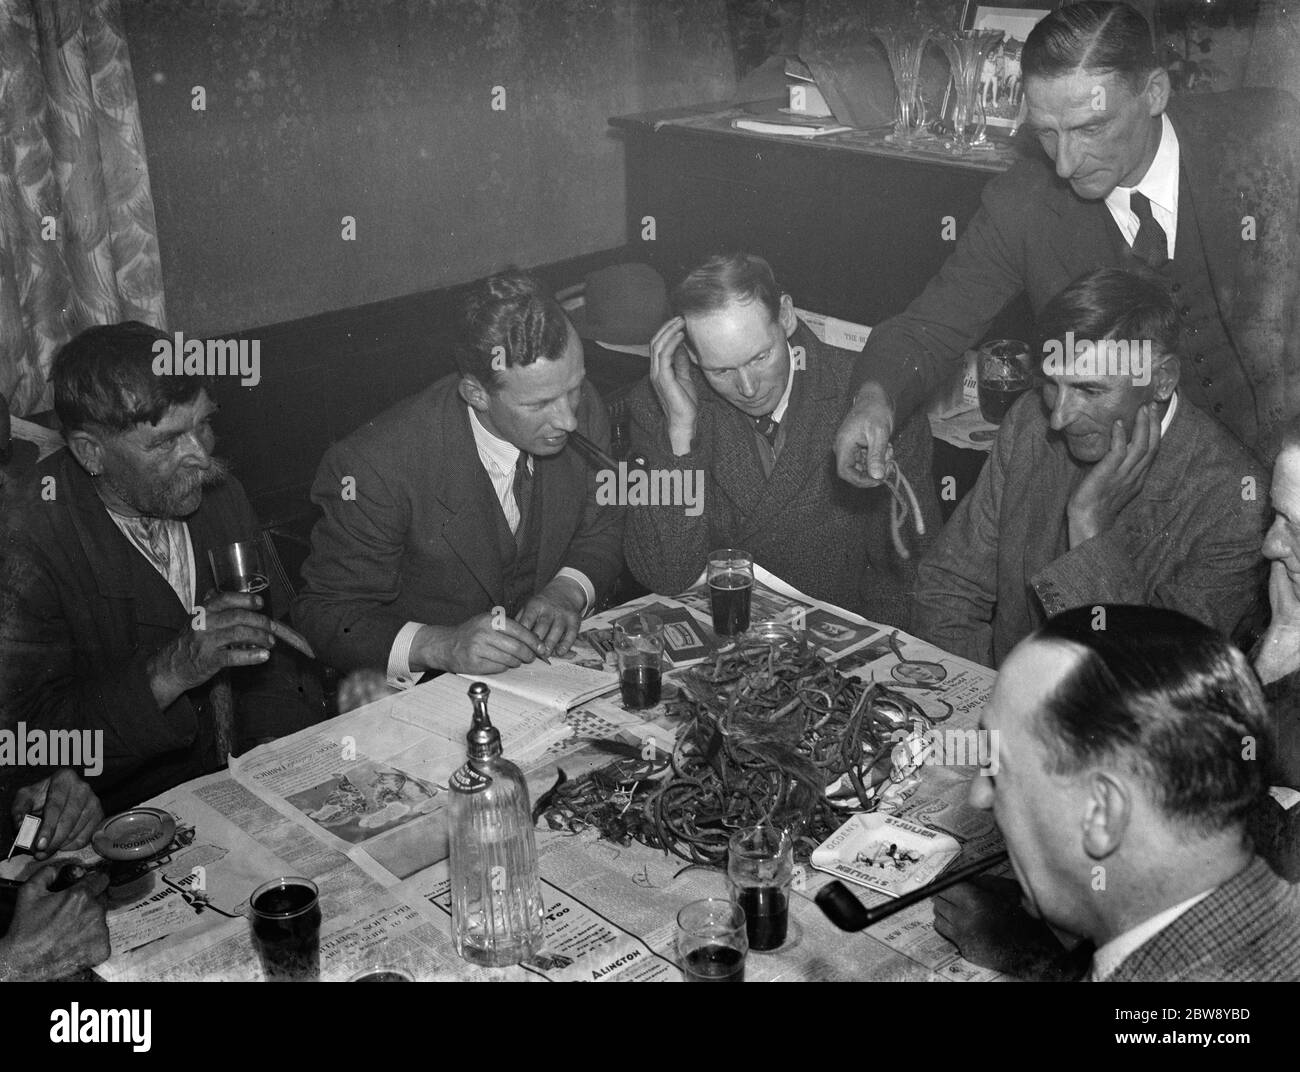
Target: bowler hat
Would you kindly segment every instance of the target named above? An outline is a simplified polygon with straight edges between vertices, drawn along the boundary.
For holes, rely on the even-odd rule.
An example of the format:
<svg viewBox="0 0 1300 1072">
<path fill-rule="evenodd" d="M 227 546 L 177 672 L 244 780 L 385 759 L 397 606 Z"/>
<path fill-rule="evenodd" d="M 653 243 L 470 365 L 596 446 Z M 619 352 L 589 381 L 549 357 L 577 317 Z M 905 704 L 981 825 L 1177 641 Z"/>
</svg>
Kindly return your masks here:
<svg viewBox="0 0 1300 1072">
<path fill-rule="evenodd" d="M 585 278 L 585 300 L 583 305 L 568 315 L 581 338 L 621 345 L 646 345 L 670 315 L 666 283 L 655 269 L 642 262 L 615 265 L 592 272 Z"/>
</svg>

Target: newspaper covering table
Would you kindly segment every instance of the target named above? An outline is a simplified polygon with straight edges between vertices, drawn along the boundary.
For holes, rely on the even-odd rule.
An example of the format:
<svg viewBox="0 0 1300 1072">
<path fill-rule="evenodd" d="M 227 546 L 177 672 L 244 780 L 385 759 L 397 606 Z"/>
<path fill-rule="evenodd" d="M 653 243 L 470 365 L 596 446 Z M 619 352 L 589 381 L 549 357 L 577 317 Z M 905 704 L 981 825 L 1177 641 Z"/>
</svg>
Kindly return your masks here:
<svg viewBox="0 0 1300 1072">
<path fill-rule="evenodd" d="M 324 920 L 321 938 L 321 978 L 339 981 L 376 966 L 402 967 L 417 979 L 640 981 L 679 981 L 672 949 L 676 911 L 689 900 L 726 894 L 725 875 L 635 843 L 628 848 L 596 837 L 537 830 L 539 868 L 548 915 L 543 952 L 524 966 L 487 970 L 458 958 L 452 944 L 446 849 L 446 778 L 463 762 L 470 709 L 464 679 L 445 675 L 232 759 L 228 770 L 198 779 L 146 802 L 178 817 L 175 848 L 132 885 L 115 888 L 108 920 L 114 955 L 97 970 L 107 980 L 254 980 L 262 977 L 246 917 L 249 895 L 258 884 L 281 875 L 304 875 L 319 885 Z M 926 901 L 850 938 L 832 926 L 811 901 L 828 876 L 800 867 L 791 904 L 791 939 L 776 953 L 750 955 L 746 974 L 750 980 L 990 979 L 996 974 L 966 963 L 933 929 L 931 905 Z M 908 693 L 932 715 L 953 710 L 945 728 L 972 730 L 994 679 L 993 671 L 803 595 L 759 570 L 751 618 L 795 619 L 846 673 L 895 685 L 896 645 L 907 658 L 943 666 L 942 684 Z M 571 779 L 610 760 L 591 743 L 610 739 L 671 749 L 675 728 L 662 703 L 649 711 L 626 712 L 616 690 L 570 710 L 536 705 L 494 690 L 491 707 L 508 756 L 523 768 L 534 800 L 562 768 Z M 925 765 L 920 786 L 895 814 L 949 832 L 963 845 L 956 867 L 1001 847 L 990 815 L 965 803 L 972 765 Z M 676 599 L 652 595 L 588 620 L 569 660 L 597 667 L 608 653 L 599 636 L 619 617 L 647 604 L 685 608 L 708 627 L 708 589 L 700 585 Z M 864 904 L 877 904 L 887 896 L 859 889 Z"/>
</svg>

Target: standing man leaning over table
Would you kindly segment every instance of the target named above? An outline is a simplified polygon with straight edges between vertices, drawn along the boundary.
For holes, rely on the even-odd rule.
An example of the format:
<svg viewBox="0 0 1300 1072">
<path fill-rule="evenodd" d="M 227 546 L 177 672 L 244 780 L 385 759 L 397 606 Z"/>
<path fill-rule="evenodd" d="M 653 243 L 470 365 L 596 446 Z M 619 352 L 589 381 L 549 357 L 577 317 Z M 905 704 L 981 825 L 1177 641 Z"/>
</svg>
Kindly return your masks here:
<svg viewBox="0 0 1300 1072">
<path fill-rule="evenodd" d="M 608 590 L 621 570 L 622 508 L 595 503 L 596 476 L 566 441 L 575 429 L 607 451 L 610 431 L 604 409 L 585 375 L 582 342 L 551 294 L 532 276 L 513 269 L 470 286 L 462 300 L 455 353 L 458 371 L 380 415 L 326 452 L 311 493 L 325 513 L 312 533 L 312 551 L 303 568 L 304 587 L 294 605 L 295 620 L 328 662 L 344 670 L 385 670 L 393 683 L 406 683 L 426 669 L 492 674 L 570 648 L 582 618 Z"/>
<path fill-rule="evenodd" d="M 1128 4 L 1087 0 L 1059 8 L 1043 18 L 1029 35 L 1022 56 L 1028 127 L 1044 150 L 988 182 L 979 208 L 939 273 L 905 311 L 875 327 L 855 369 L 855 401 L 837 436 L 838 471 L 845 480 L 864 487 L 880 480 L 889 441 L 896 427 L 932 393 L 967 348 L 979 342 L 1000 310 L 1020 293 L 1027 293 L 1036 316 L 1052 296 L 1088 269 L 1117 267 L 1150 271 L 1171 291 L 1189 334 L 1183 388 L 1187 398 L 1228 427 L 1262 459 L 1271 456 L 1280 422 L 1300 408 L 1300 189 L 1300 105 L 1284 91 L 1256 89 L 1171 99 L 1168 73 L 1154 60 L 1150 27 Z"/>
<path fill-rule="evenodd" d="M 832 443 L 851 368 L 849 356 L 823 344 L 796 318 L 790 296 L 781 292 L 766 261 L 751 254 L 715 255 L 691 271 L 673 293 L 678 315 L 667 321 L 651 341 L 651 374 L 629 398 L 631 443 L 653 471 L 700 471 L 704 487 L 696 510 L 675 505 L 630 506 L 625 546 L 629 567 L 641 582 L 659 593 L 683 591 L 697 579 L 711 550 L 731 545 L 753 553 L 755 561 L 811 596 L 843 606 L 871 619 L 906 627 L 915 580 L 915 558 L 902 558 L 891 536 L 891 496 L 888 488 L 854 489 L 835 478 Z M 928 425 L 923 418 L 912 422 L 899 438 L 897 461 L 911 485 L 928 534 L 938 529 L 939 513 L 929 474 L 931 445 Z M 920 547 L 911 512 L 897 526 L 904 549 Z"/>
</svg>

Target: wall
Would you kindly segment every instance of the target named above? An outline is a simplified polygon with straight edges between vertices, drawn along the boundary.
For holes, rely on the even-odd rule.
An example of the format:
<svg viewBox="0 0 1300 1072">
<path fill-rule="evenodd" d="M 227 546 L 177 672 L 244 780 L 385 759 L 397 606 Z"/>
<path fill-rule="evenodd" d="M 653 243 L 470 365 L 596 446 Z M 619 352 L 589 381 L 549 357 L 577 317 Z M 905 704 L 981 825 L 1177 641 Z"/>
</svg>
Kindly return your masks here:
<svg viewBox="0 0 1300 1072">
<path fill-rule="evenodd" d="M 266 325 L 465 281 L 512 262 L 532 266 L 616 246 L 624 242 L 622 149 L 605 127 L 610 115 L 726 98 L 735 75 L 719 0 L 124 0 L 127 34 L 139 97 L 158 223 L 170 326 L 196 335 Z M 340 219 L 356 218 L 356 242 L 342 241 Z M 493 86 L 505 87 L 505 110 L 492 111 Z M 206 111 L 192 109 L 194 86 L 206 90 Z"/>
</svg>

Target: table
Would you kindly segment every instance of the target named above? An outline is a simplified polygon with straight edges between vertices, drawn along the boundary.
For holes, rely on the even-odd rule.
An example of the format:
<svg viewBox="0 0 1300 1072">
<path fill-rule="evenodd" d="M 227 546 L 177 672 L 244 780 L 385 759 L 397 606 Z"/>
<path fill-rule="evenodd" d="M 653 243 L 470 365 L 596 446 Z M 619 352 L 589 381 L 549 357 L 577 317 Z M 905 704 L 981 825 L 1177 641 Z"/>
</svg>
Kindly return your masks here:
<svg viewBox="0 0 1300 1072">
<path fill-rule="evenodd" d="M 444 796 L 437 788 L 462 761 L 470 708 L 464 678 L 445 675 L 231 760 L 230 769 L 195 780 L 148 802 L 176 814 L 180 830 L 173 851 L 132 888 L 117 889 L 109 918 L 115 956 L 98 970 L 106 980 L 254 980 L 261 975 L 245 918 L 248 894 L 263 881 L 285 874 L 306 875 L 320 886 L 323 913 L 321 978 L 340 981 L 377 964 L 403 967 L 419 979 L 679 980 L 672 953 L 676 910 L 691 899 L 725 895 L 724 875 L 635 844 L 627 848 L 592 836 L 538 831 L 539 868 L 549 914 L 544 954 L 525 966 L 482 970 L 459 959 L 451 948 Z M 750 955 L 748 980 L 992 979 L 996 973 L 967 964 L 933 929 L 930 903 L 915 905 L 857 936 L 845 936 L 822 917 L 811 898 L 828 876 L 804 869 L 791 903 L 791 938 L 780 952 Z M 496 681 L 490 705 L 506 751 L 526 770 L 533 798 L 552 782 L 557 763 L 573 777 L 609 759 L 578 744 L 581 739 L 612 736 L 666 746 L 673 727 L 661 709 L 627 713 L 612 694 L 578 704 L 568 713 L 525 700 Z M 767 584 L 754 590 L 756 613 L 767 616 L 801 607 L 812 631 L 837 618 L 833 655 L 853 674 L 888 677 L 895 660 L 885 628 L 808 599 L 763 574 Z M 949 831 L 964 843 L 956 867 L 1001 847 L 990 815 L 965 805 L 971 766 L 924 766 L 920 786 L 898 814 Z M 916 695 L 931 713 L 945 700 L 955 711 L 945 727 L 962 732 L 975 726 L 994 673 L 899 633 L 907 658 L 941 661 L 949 673 L 940 693 Z M 696 589 L 675 601 L 653 596 L 635 602 L 679 605 L 699 614 L 709 597 Z M 627 607 L 589 620 L 586 628 L 604 628 Z M 887 899 L 863 889 L 865 904 Z M 387 792 L 382 802 L 373 791 L 381 778 Z"/>
</svg>

